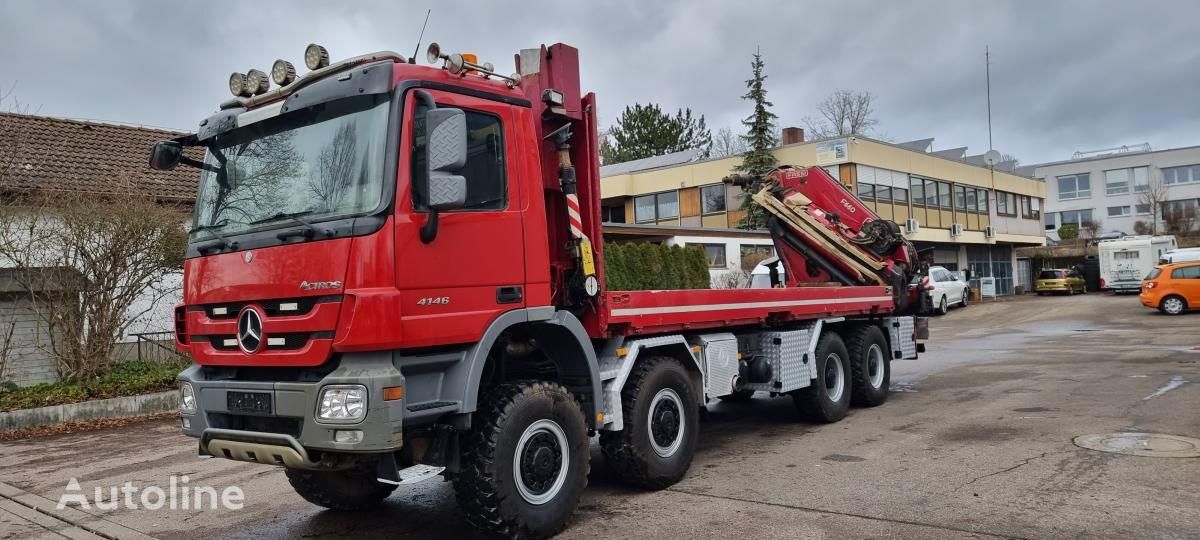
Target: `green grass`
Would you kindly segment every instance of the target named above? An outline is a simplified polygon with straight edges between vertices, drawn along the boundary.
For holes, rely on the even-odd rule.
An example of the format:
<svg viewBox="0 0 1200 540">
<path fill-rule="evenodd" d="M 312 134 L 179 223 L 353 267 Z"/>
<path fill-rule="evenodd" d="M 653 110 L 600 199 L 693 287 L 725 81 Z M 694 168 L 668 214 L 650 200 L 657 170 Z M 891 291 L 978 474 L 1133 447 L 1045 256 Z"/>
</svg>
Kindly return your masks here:
<svg viewBox="0 0 1200 540">
<path fill-rule="evenodd" d="M 168 362 L 131 361 L 118 364 L 107 374 L 93 379 L 69 381 L 15 388 L 7 391 L 0 391 L 0 412 L 79 402 L 91 400 L 138 395 L 176 389 L 175 377 L 190 364 L 185 360 Z"/>
</svg>

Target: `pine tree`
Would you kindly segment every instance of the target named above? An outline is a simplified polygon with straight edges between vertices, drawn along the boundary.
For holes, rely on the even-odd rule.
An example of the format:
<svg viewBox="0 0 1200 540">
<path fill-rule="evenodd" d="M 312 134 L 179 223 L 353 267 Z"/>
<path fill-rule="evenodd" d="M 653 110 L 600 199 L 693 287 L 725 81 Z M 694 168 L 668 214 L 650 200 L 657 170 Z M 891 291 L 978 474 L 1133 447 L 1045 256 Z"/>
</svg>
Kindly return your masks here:
<svg viewBox="0 0 1200 540">
<path fill-rule="evenodd" d="M 756 175 L 765 175 L 776 168 L 777 162 L 772 150 L 778 143 L 774 121 L 778 117 L 768 109 L 774 105 L 766 99 L 767 92 L 764 86 L 766 76 L 763 72 L 764 64 L 760 50 L 753 55 L 752 67 L 753 77 L 746 81 L 747 93 L 741 97 L 754 103 L 753 113 L 742 121 L 748 131 L 742 137 L 747 146 L 747 150 L 743 155 L 743 161 L 734 170 Z M 750 195 L 758 191 L 761 186 L 757 183 L 743 189 L 741 209 L 747 212 L 739 224 L 740 229 L 760 229 L 766 227 L 766 212 L 750 199 Z"/>
<path fill-rule="evenodd" d="M 700 159 L 708 158 L 712 145 L 711 134 L 706 125 L 703 115 L 695 117 L 690 109 L 681 109 L 673 116 L 665 112 L 655 103 L 645 105 L 637 104 L 626 107 L 616 124 L 605 133 L 601 143 L 601 157 L 603 165 L 613 164 L 692 149 L 698 150 Z"/>
</svg>

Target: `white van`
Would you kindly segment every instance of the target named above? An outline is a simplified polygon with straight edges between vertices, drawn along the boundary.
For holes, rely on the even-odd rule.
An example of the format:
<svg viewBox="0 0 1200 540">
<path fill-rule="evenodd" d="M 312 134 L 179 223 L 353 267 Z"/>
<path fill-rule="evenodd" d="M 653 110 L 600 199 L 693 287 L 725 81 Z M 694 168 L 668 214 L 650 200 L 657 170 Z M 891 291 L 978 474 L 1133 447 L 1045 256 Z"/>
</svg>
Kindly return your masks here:
<svg viewBox="0 0 1200 540">
<path fill-rule="evenodd" d="M 1114 240 L 1103 240 L 1098 243 L 1100 282 L 1101 289 L 1117 292 L 1139 292 L 1142 280 L 1159 262 L 1164 255 L 1177 247 L 1176 238 L 1170 235 L 1160 236 L 1129 236 Z"/>
<path fill-rule="evenodd" d="M 1168 264 L 1182 262 L 1200 261 L 1200 247 L 1195 247 L 1191 248 L 1181 248 L 1172 250 L 1162 255 L 1159 261 L 1160 264 Z"/>
</svg>

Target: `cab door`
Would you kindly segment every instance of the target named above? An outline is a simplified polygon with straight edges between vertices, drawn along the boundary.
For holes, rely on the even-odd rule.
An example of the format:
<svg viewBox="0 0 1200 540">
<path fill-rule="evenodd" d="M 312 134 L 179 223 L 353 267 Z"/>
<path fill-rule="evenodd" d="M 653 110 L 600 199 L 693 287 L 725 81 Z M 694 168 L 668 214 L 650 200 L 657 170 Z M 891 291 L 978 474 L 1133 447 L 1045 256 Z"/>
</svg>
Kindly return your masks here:
<svg viewBox="0 0 1200 540">
<path fill-rule="evenodd" d="M 482 98 L 434 90 L 409 90 L 405 102 L 395 228 L 397 285 L 401 295 L 401 329 L 407 346 L 430 346 L 477 341 L 491 321 L 502 312 L 525 307 L 525 264 L 521 198 L 519 160 L 513 158 L 519 143 L 512 106 Z M 419 91 L 429 92 L 439 107 L 455 107 L 465 111 L 468 134 L 468 155 L 465 167 L 456 173 L 466 178 L 466 205 L 461 209 L 439 212 L 437 235 L 428 243 L 421 242 L 420 230 L 431 217 L 425 201 L 426 185 L 424 126 L 425 105 L 412 94 Z"/>
</svg>

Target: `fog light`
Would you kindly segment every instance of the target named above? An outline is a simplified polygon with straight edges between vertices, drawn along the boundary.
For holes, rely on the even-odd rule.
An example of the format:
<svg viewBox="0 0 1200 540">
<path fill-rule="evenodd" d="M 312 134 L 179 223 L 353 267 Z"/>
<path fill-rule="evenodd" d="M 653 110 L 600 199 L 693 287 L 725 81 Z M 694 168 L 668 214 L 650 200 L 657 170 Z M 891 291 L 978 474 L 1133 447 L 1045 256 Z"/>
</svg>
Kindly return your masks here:
<svg viewBox="0 0 1200 540">
<path fill-rule="evenodd" d="M 353 422 L 361 420 L 366 414 L 367 392 L 365 387 L 361 385 L 339 385 L 326 387 L 322 392 L 319 404 L 318 419 L 336 422 Z"/>
<path fill-rule="evenodd" d="M 334 441 L 338 443 L 347 443 L 352 444 L 361 442 L 363 438 L 363 432 L 359 430 L 337 430 L 335 433 Z"/>
<path fill-rule="evenodd" d="M 325 67 L 329 65 L 329 55 L 327 50 L 322 46 L 315 44 L 311 44 L 306 47 L 304 55 L 305 59 L 305 64 L 310 70 L 314 70 Z"/>
<path fill-rule="evenodd" d="M 182 419 L 182 428 L 185 429 L 190 429 L 191 427 L 190 423 L 190 419 L 186 418 Z"/>
<path fill-rule="evenodd" d="M 193 389 L 190 383 L 184 382 L 180 384 L 180 412 L 186 414 L 194 413 L 196 410 L 196 402 Z"/>
</svg>

